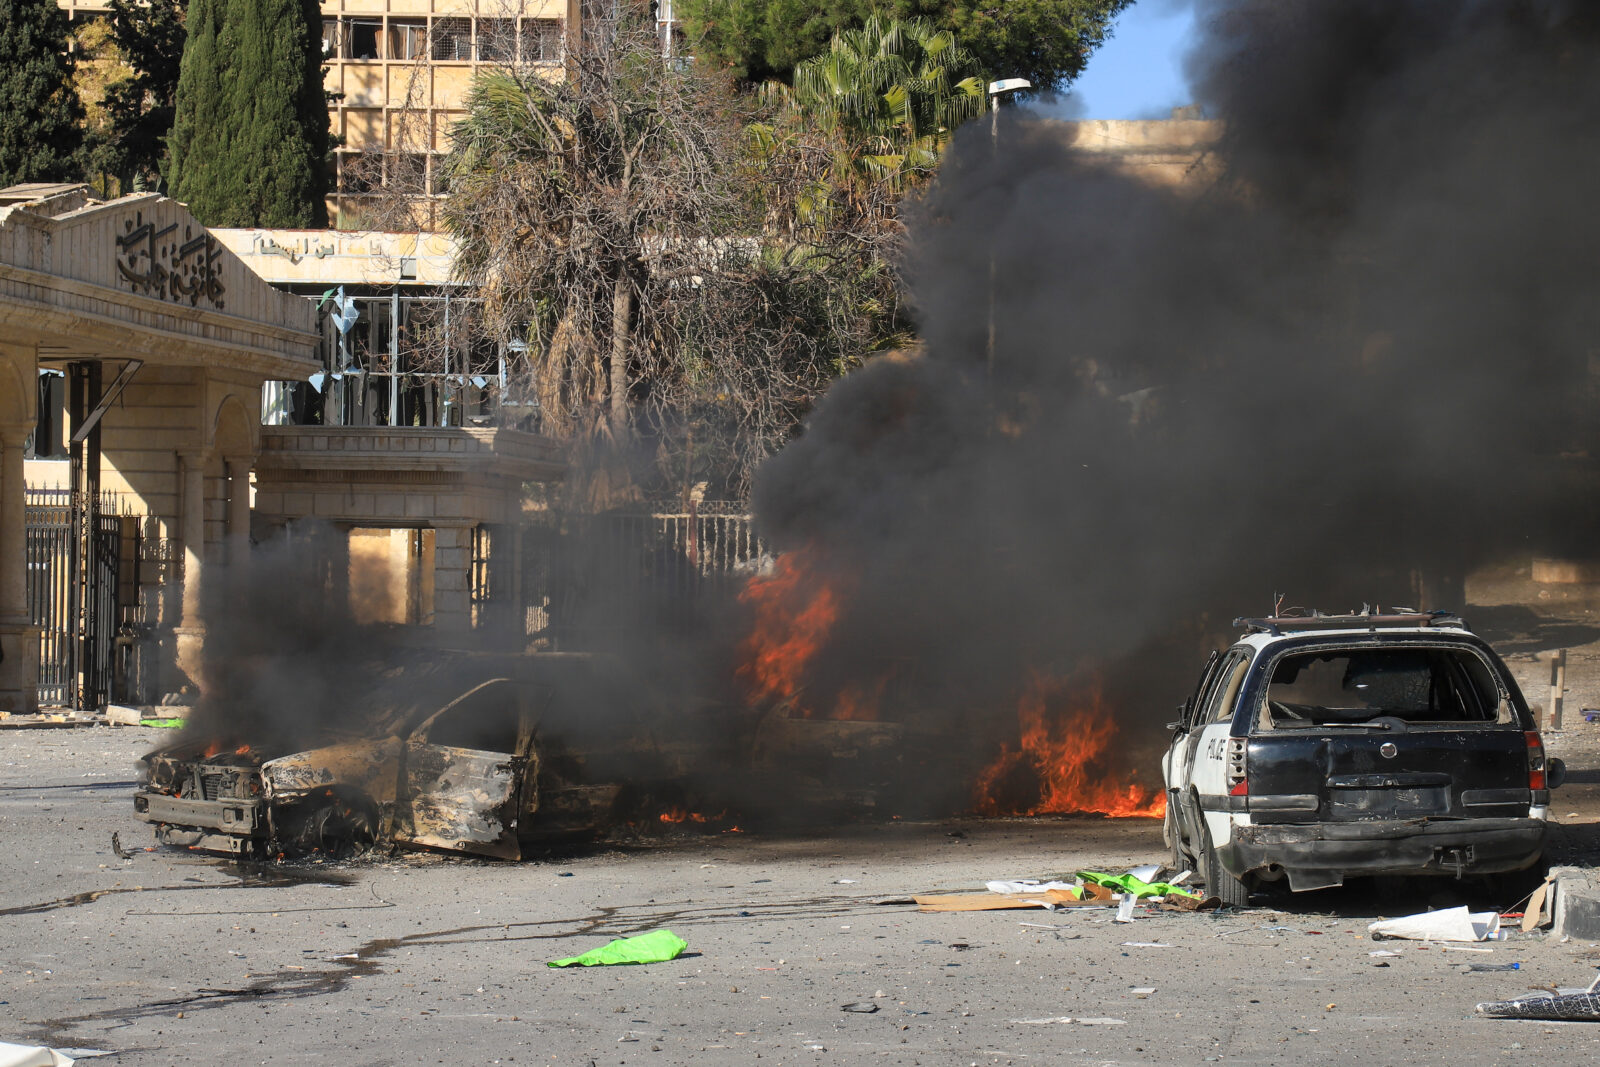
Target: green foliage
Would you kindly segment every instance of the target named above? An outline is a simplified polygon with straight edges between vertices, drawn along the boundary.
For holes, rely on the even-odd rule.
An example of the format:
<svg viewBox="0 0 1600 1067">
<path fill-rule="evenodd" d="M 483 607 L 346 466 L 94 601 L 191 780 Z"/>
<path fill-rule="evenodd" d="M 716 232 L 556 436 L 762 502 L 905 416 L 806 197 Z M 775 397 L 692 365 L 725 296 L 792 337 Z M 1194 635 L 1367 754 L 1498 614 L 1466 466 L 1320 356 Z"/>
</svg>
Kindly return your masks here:
<svg viewBox="0 0 1600 1067">
<path fill-rule="evenodd" d="M 31 182 L 68 180 L 78 174 L 84 110 L 72 83 L 72 64 L 67 52 L 68 18 L 53 0 L 0 0 L 0 186 Z"/>
<path fill-rule="evenodd" d="M 1132 0 L 839 0 L 822 6 L 794 0 L 678 0 L 676 7 L 699 57 L 756 83 L 771 78 L 789 81 L 800 62 L 823 53 L 839 30 L 863 27 L 871 15 L 901 19 L 924 18 L 938 30 L 954 32 L 990 77 L 1028 77 L 1039 89 L 1063 86 L 1080 74 L 1089 55 L 1107 38 L 1111 22 Z"/>
<path fill-rule="evenodd" d="M 766 145 L 747 125 L 752 99 L 729 94 L 699 65 L 662 64 L 652 26 L 621 26 L 609 44 L 575 48 L 566 79 L 552 83 L 540 69 L 495 71 L 477 79 L 464 120 L 453 128 L 445 219 L 459 243 L 457 271 L 480 288 L 485 325 L 502 341 L 526 343 L 508 388 L 535 401 L 541 431 L 567 439 L 584 461 L 566 483 L 571 494 L 594 504 L 624 485 L 669 492 L 706 480 L 713 496 L 740 497 L 758 463 L 783 443 L 827 383 L 893 338 L 901 325 L 893 276 L 885 266 L 899 228 L 879 207 L 891 197 L 886 181 L 846 190 L 828 181 L 837 143 L 813 137 L 802 122 L 762 123 Z M 625 464 L 595 460 L 626 440 Z"/>
<path fill-rule="evenodd" d="M 318 227 L 325 225 L 326 158 L 329 148 L 327 101 L 322 85 L 320 10 L 315 0 L 190 0 L 169 146 L 168 175 L 172 196 L 187 202 L 200 220 L 211 226 Z"/>
<path fill-rule="evenodd" d="M 105 126 L 94 152 L 95 169 L 115 175 L 123 191 L 158 188 L 169 134 L 171 130 L 185 36 L 183 0 L 110 0 L 111 38 L 132 74 L 107 83 L 101 105 L 105 113 Z"/>
<path fill-rule="evenodd" d="M 974 61 L 948 31 L 937 31 L 923 20 L 885 22 L 872 15 L 863 28 L 840 31 L 825 54 L 803 61 L 795 70 L 793 90 L 784 95 L 777 86 L 771 92 L 786 97 L 799 117 L 838 132 L 847 157 L 843 167 L 873 180 L 887 179 L 898 187 L 909 177 L 930 172 L 953 129 L 985 110 L 985 86 Z"/>
</svg>

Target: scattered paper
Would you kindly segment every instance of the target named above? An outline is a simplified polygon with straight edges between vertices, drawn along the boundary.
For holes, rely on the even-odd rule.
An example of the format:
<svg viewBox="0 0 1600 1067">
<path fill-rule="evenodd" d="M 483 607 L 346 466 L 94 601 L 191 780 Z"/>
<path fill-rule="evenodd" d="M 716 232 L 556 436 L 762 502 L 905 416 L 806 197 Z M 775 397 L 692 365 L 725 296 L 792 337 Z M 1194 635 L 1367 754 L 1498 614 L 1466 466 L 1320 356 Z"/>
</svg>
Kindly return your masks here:
<svg viewBox="0 0 1600 1067">
<path fill-rule="evenodd" d="M 1071 891 L 1076 897 L 1078 890 L 1074 884 L 1060 881 L 1040 882 L 1032 880 L 1022 880 L 1020 881 L 990 881 L 985 884 L 988 892 L 1002 895 L 1009 894 L 1041 893 L 1053 890 Z"/>
<path fill-rule="evenodd" d="M 1373 923 L 1368 926 L 1369 933 L 1376 939 L 1390 938 L 1420 940 L 1467 942 L 1487 940 L 1496 936 L 1499 926 L 1500 915 L 1495 911 L 1472 913 L 1464 906 L 1416 914 Z"/>
<path fill-rule="evenodd" d="M 1119 904 L 1115 921 L 1123 923 L 1129 923 L 1133 922 L 1134 909 L 1137 903 L 1137 898 L 1130 893 L 1123 896 Z"/>
<path fill-rule="evenodd" d="M 74 1060 L 53 1049 L 39 1046 L 26 1046 L 0 1042 L 0 1067 L 71 1067 Z"/>
<path fill-rule="evenodd" d="M 1013 1024 L 1034 1025 L 1071 1024 L 1090 1026 L 1097 1025 L 1126 1025 L 1126 1020 L 1112 1018 L 1078 1017 L 1061 1016 L 1033 1019 L 1019 1019 L 1011 1020 Z"/>
</svg>

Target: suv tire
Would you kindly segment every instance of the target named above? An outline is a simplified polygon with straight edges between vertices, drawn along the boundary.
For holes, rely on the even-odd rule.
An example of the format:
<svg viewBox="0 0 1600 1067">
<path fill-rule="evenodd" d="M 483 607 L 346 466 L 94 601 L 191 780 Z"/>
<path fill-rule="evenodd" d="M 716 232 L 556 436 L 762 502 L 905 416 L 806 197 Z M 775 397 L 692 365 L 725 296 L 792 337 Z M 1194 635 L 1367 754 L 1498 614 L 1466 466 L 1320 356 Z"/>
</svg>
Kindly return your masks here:
<svg viewBox="0 0 1600 1067">
<path fill-rule="evenodd" d="M 1223 867 L 1212 840 L 1209 828 L 1202 826 L 1201 854 L 1198 860 L 1208 893 L 1218 898 L 1223 905 L 1242 909 L 1249 906 L 1250 889 L 1244 882 L 1228 873 Z"/>
</svg>

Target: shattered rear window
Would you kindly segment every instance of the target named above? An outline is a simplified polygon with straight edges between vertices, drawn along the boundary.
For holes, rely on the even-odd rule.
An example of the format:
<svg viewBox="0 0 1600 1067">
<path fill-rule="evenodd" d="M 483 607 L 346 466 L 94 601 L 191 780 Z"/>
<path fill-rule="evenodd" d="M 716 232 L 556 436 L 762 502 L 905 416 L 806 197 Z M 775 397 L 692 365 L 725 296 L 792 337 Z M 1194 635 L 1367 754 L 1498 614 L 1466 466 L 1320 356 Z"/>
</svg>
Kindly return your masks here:
<svg viewBox="0 0 1600 1067">
<path fill-rule="evenodd" d="M 1370 647 L 1357 649 L 1321 650 L 1286 655 L 1275 664 L 1266 696 L 1266 710 L 1272 729 L 1363 723 L 1382 718 L 1394 718 L 1410 723 L 1494 722 L 1500 718 L 1500 694 L 1488 664 L 1472 650 L 1458 648 Z"/>
</svg>

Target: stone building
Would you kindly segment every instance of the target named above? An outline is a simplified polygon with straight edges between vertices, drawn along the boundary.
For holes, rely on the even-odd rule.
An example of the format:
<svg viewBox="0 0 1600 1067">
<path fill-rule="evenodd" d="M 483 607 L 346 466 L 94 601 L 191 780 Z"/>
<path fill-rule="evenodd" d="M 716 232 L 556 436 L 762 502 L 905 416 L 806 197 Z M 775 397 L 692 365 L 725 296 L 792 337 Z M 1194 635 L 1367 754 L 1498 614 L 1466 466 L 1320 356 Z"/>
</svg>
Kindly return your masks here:
<svg viewBox="0 0 1600 1067">
<path fill-rule="evenodd" d="M 205 630 L 202 593 L 207 566 L 245 558 L 249 543 L 250 474 L 261 446 L 260 393 L 264 381 L 305 377 L 318 369 L 315 307 L 262 281 L 176 202 L 151 193 L 96 203 L 82 185 L 33 186 L 0 190 L 0 653 L 0 710 L 32 710 L 39 701 L 42 637 L 34 617 L 50 618 L 72 678 L 57 678 L 57 699 L 81 700 L 84 670 L 110 644 L 124 619 L 85 624 L 94 599 L 89 573 L 101 553 L 119 551 L 96 540 L 100 493 L 116 493 L 142 521 L 128 536 L 171 549 L 149 554 L 144 575 L 118 594 L 128 618 L 139 618 L 139 635 L 130 653 L 152 690 L 172 690 L 194 680 L 195 655 Z M 75 544 L 58 554 L 26 529 L 24 479 L 70 493 L 60 498 Z M 45 579 L 60 560 L 69 571 L 62 586 Z"/>
</svg>

